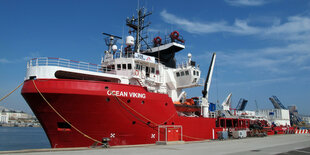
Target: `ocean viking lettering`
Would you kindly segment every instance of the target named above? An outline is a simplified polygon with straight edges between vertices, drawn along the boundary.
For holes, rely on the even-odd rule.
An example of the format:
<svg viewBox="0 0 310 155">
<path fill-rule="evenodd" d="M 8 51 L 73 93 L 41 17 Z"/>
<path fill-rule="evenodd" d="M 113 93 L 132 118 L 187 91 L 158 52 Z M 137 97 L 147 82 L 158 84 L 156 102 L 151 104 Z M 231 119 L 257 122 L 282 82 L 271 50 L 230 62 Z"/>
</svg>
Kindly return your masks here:
<svg viewBox="0 0 310 155">
<path fill-rule="evenodd" d="M 107 95 L 111 96 L 112 95 L 123 97 L 128 97 L 128 93 L 129 95 L 129 97 L 136 98 L 140 98 L 145 99 L 146 97 L 145 93 L 140 93 L 130 92 L 118 91 L 112 90 L 114 91 L 107 91 Z"/>
</svg>

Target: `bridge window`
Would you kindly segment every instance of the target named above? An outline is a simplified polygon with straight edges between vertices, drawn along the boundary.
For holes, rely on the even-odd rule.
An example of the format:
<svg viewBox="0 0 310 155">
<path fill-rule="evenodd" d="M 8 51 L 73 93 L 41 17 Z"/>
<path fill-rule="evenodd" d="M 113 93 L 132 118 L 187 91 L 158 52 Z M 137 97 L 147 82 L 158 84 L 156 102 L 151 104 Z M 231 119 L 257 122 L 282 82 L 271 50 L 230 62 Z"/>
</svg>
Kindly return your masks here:
<svg viewBox="0 0 310 155">
<path fill-rule="evenodd" d="M 185 72 L 186 75 L 189 75 L 189 71 L 187 69 Z"/>
<path fill-rule="evenodd" d="M 136 64 L 136 69 L 139 70 L 140 70 L 140 65 L 138 64 Z"/>
<path fill-rule="evenodd" d="M 155 71 L 155 68 L 152 67 L 151 69 L 151 73 L 153 73 L 154 75 Z"/>
<path fill-rule="evenodd" d="M 117 64 L 117 70 L 121 70 L 121 64 Z"/>
<path fill-rule="evenodd" d="M 176 76 L 179 77 L 180 75 L 179 71 L 178 73 L 177 71 Z"/>
<path fill-rule="evenodd" d="M 122 68 L 123 70 L 126 69 L 126 64 L 122 64 Z"/>
<path fill-rule="evenodd" d="M 197 71 L 197 76 L 199 76 L 199 71 Z"/>
<path fill-rule="evenodd" d="M 147 74 L 148 72 L 149 74 L 149 67 L 146 66 L 146 70 L 145 68 Z"/>
<path fill-rule="evenodd" d="M 149 77 L 150 75 L 150 68 L 146 66 L 146 77 Z"/>
<path fill-rule="evenodd" d="M 184 72 L 182 70 L 181 75 L 182 76 L 184 76 Z"/>
<path fill-rule="evenodd" d="M 108 66 L 107 67 L 107 71 L 110 71 L 115 70 L 115 66 L 114 65 L 110 65 Z"/>
<path fill-rule="evenodd" d="M 195 75 L 195 70 L 193 70 L 193 75 Z"/>
<path fill-rule="evenodd" d="M 128 64 L 128 69 L 131 70 L 132 69 L 132 65 L 130 64 Z"/>
</svg>

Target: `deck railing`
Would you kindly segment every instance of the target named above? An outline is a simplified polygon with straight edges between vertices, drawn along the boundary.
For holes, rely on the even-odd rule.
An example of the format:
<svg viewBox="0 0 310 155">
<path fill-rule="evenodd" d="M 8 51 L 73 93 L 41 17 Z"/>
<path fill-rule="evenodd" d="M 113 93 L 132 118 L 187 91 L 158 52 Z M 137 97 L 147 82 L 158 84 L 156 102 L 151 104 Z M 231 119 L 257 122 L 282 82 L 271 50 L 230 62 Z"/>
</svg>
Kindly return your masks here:
<svg viewBox="0 0 310 155">
<path fill-rule="evenodd" d="M 60 58 L 46 57 L 43 57 L 39 58 L 34 58 L 27 62 L 27 68 L 35 66 L 53 66 L 64 67 L 73 69 L 77 69 L 89 71 L 98 72 L 105 72 L 112 71 L 112 68 L 105 68 L 100 65 L 84 62 L 71 60 L 67 59 Z"/>
</svg>

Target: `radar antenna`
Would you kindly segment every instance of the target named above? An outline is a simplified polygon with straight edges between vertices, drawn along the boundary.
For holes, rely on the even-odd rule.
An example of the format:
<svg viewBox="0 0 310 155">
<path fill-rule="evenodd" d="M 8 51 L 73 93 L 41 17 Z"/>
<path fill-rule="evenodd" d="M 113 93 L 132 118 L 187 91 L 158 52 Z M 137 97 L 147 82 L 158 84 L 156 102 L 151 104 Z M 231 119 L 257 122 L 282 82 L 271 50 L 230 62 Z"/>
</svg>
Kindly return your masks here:
<svg viewBox="0 0 310 155">
<path fill-rule="evenodd" d="M 116 43 L 117 39 L 123 39 L 121 37 L 114 35 L 106 33 L 103 32 L 102 34 L 108 37 L 105 38 L 105 42 L 108 47 L 109 47 L 108 52 L 111 53 L 112 47 Z"/>
</svg>

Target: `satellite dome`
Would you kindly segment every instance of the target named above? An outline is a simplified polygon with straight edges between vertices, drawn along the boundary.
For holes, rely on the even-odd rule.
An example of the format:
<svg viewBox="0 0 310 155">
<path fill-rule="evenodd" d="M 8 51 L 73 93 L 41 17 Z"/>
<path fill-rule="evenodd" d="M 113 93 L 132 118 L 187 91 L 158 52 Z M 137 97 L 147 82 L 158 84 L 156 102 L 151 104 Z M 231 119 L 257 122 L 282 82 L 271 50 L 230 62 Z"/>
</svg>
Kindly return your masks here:
<svg viewBox="0 0 310 155">
<path fill-rule="evenodd" d="M 134 37 L 132 36 L 127 36 L 126 39 L 126 44 L 127 46 L 131 46 L 134 45 Z"/>
<path fill-rule="evenodd" d="M 112 48 L 112 49 L 114 52 L 117 51 L 117 45 L 113 45 Z"/>
<path fill-rule="evenodd" d="M 188 53 L 188 58 L 191 58 L 192 56 L 192 54 L 190 53 Z"/>
</svg>

